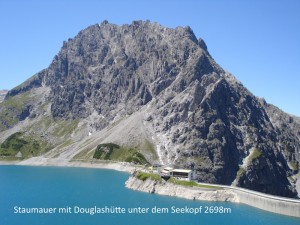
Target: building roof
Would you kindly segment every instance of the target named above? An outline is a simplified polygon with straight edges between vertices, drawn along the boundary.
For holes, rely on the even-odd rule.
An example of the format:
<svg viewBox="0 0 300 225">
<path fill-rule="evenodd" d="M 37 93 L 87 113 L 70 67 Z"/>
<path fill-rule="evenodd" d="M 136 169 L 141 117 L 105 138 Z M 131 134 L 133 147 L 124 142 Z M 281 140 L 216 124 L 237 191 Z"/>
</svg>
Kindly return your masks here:
<svg viewBox="0 0 300 225">
<path fill-rule="evenodd" d="M 163 169 L 163 170 L 170 171 L 174 170 L 173 169 L 172 167 L 166 167 L 164 168 Z"/>
<path fill-rule="evenodd" d="M 173 172 L 177 172 L 188 173 L 192 172 L 192 170 L 180 169 L 175 169 L 171 171 Z"/>
</svg>

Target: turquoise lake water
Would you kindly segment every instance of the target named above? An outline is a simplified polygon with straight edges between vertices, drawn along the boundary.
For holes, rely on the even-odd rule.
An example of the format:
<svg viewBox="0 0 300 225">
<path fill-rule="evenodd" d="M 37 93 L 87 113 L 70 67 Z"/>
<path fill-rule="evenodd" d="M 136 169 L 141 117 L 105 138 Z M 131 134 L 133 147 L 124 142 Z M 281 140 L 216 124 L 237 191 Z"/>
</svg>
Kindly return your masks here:
<svg viewBox="0 0 300 225">
<path fill-rule="evenodd" d="M 193 201 L 172 197 L 162 196 L 135 191 L 125 188 L 124 184 L 129 175 L 125 173 L 108 170 L 77 168 L 47 167 L 12 166 L 0 166 L 0 225 L 120 225 L 300 225 L 300 218 L 296 218 L 279 215 L 271 213 L 241 204 L 219 202 Z M 88 213 L 75 213 L 76 207 L 87 210 L 96 206 L 97 208 L 112 207 L 120 207 L 127 211 L 123 214 L 106 214 L 100 213 L 92 215 Z M 14 207 L 29 208 L 56 208 L 56 212 L 51 214 L 26 214 L 16 213 Z M 201 213 L 196 214 L 180 213 L 173 213 L 172 209 L 186 208 L 201 209 Z M 148 213 L 128 213 L 133 208 L 139 208 L 137 207 L 149 208 Z M 165 208 L 164 213 L 159 214 L 150 212 L 154 207 Z M 64 209 L 71 209 L 68 214 Z M 59 209 L 62 213 L 57 213 Z M 208 213 L 205 213 L 206 208 Z"/>
</svg>

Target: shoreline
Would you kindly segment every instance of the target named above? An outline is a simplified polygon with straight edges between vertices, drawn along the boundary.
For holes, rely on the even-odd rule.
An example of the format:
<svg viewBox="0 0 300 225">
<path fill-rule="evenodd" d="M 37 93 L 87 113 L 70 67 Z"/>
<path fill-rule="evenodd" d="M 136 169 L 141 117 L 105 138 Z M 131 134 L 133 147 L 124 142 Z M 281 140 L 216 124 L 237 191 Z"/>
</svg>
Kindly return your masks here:
<svg viewBox="0 0 300 225">
<path fill-rule="evenodd" d="M 20 161 L 0 161 L 0 165 L 17 165 L 18 162 L 22 162 Z"/>
<path fill-rule="evenodd" d="M 140 180 L 132 175 L 126 182 L 125 186 L 130 189 L 139 191 L 151 193 L 168 196 L 175 197 L 183 198 L 191 200 L 208 201 L 231 202 L 235 203 L 239 203 L 239 199 L 236 193 L 230 190 L 220 189 L 211 189 L 196 187 L 189 187 L 175 184 L 164 181 L 165 180 L 159 181 L 155 181 L 150 178 L 144 181 Z"/>
<path fill-rule="evenodd" d="M 162 195 L 178 197 L 192 200 L 209 201 L 219 201 L 245 204 L 262 210 L 270 212 L 287 216 L 296 217 L 300 218 L 300 200 L 296 199 L 287 198 L 274 196 L 242 188 L 222 185 L 210 185 L 213 186 L 222 188 L 222 190 L 211 189 L 205 189 L 198 187 L 189 187 L 177 185 L 166 182 L 161 183 L 158 181 L 151 180 L 149 177 L 146 181 L 142 181 L 132 175 L 125 183 L 126 187 L 134 190 L 157 194 Z"/>
<path fill-rule="evenodd" d="M 300 200 L 284 198 L 282 197 L 269 195 L 242 188 L 222 185 L 212 185 L 214 186 L 222 188 L 222 190 L 218 190 L 212 189 L 212 190 L 195 187 L 187 187 L 166 182 L 162 183 L 148 179 L 144 181 L 138 180 L 135 176 L 130 176 L 126 182 L 125 187 L 133 190 L 175 197 L 183 198 L 191 200 L 210 201 L 232 202 L 237 204 L 241 203 L 263 210 L 283 215 L 300 218 Z M 126 162 L 121 162 L 101 161 L 103 162 L 96 161 L 86 162 L 78 160 L 74 161 L 69 161 L 66 159 L 58 159 L 39 157 L 35 157 L 22 161 L 0 161 L 0 165 L 35 166 L 46 166 L 69 167 L 96 168 L 97 169 L 109 169 L 128 173 L 131 174 L 138 168 Z"/>
<path fill-rule="evenodd" d="M 27 160 L 21 161 L 0 161 L 0 165 L 7 165 L 28 166 L 41 166 L 46 167 L 46 166 L 67 167 L 76 167 L 87 168 L 104 169 L 108 169 L 129 173 L 133 173 L 136 169 L 137 168 L 133 166 L 126 162 L 95 162 L 97 161 L 86 162 L 78 160 L 70 161 L 63 159 L 58 159 L 39 157 L 34 157 Z"/>
</svg>

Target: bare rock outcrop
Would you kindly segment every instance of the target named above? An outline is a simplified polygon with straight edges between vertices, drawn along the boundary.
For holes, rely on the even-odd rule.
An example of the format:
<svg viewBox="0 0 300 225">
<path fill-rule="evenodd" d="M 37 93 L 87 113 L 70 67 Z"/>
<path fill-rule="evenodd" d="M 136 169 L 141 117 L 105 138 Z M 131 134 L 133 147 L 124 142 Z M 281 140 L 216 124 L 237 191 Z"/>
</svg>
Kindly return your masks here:
<svg viewBox="0 0 300 225">
<path fill-rule="evenodd" d="M 239 202 L 238 196 L 233 191 L 227 190 L 210 190 L 203 188 L 203 189 L 196 187 L 188 187 L 177 185 L 164 181 L 155 181 L 151 179 L 148 179 L 144 181 L 140 180 L 132 175 L 126 182 L 125 185 L 126 187 L 131 189 L 150 193 L 154 193 L 162 195 L 172 196 L 189 199 L 195 200 L 212 201 L 222 201 Z"/>
</svg>

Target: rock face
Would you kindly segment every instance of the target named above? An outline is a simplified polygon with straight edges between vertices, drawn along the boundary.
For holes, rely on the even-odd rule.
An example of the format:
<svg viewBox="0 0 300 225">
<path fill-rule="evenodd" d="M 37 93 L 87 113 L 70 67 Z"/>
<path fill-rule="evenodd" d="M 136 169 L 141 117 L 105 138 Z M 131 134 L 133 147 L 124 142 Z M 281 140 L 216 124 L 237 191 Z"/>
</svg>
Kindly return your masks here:
<svg viewBox="0 0 300 225">
<path fill-rule="evenodd" d="M 223 184 L 232 184 L 271 194 L 293 197 L 297 197 L 296 185 L 300 159 L 300 127 L 299 118 L 288 115 L 251 94 L 235 77 L 223 70 L 211 57 L 203 40 L 196 38 L 190 27 L 179 27 L 172 29 L 147 21 L 136 21 L 129 25 L 117 26 L 104 21 L 79 32 L 76 37 L 65 42 L 60 52 L 56 55 L 48 68 L 40 72 L 18 87 L 8 92 L 6 99 L 8 100 L 32 90 L 49 89 L 51 93 L 43 98 L 50 103 L 50 114 L 54 121 L 66 121 L 73 120 L 88 121 L 88 129 L 95 135 L 108 131 L 110 136 L 115 130 L 114 138 L 108 140 L 121 144 L 128 138 L 134 141 L 140 136 L 151 142 L 158 158 L 147 158 L 152 162 L 158 162 L 196 170 L 199 181 Z M 21 120 L 38 117 L 38 107 L 31 102 L 22 106 L 16 117 Z M 134 133 L 129 129 L 132 125 L 120 126 L 129 118 L 132 122 L 137 114 L 142 116 L 139 127 L 146 128 Z M 2 126 L 9 130 L 16 124 L 1 120 Z M 122 138 L 115 138 L 122 132 Z"/>
<path fill-rule="evenodd" d="M 0 103 L 3 102 L 4 99 L 8 91 L 9 90 L 0 90 Z"/>
<path fill-rule="evenodd" d="M 239 202 L 239 199 L 237 195 L 234 191 L 226 190 L 216 190 L 212 189 L 212 190 L 198 188 L 188 187 L 173 184 L 168 182 L 162 181 L 156 181 L 149 179 L 142 181 L 133 176 L 132 176 L 126 181 L 125 186 L 131 189 L 150 193 L 154 193 L 162 195 L 173 196 L 194 200 L 211 201 L 220 201 Z"/>
</svg>

